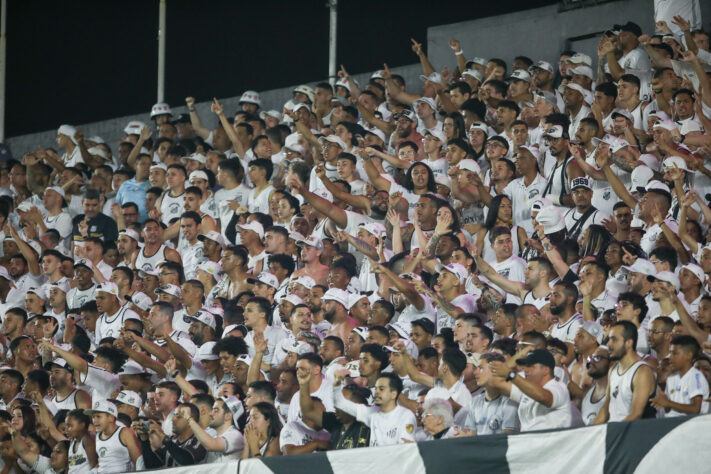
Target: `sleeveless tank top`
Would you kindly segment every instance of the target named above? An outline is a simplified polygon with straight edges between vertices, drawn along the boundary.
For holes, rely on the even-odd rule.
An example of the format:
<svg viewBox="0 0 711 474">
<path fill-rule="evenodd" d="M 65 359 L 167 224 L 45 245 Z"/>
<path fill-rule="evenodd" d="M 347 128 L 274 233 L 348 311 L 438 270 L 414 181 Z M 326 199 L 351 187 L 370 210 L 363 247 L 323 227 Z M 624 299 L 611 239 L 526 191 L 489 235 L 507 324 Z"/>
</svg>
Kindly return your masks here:
<svg viewBox="0 0 711 474">
<path fill-rule="evenodd" d="M 642 361 L 637 361 L 622 374 L 619 374 L 619 363 L 611 372 L 609 383 L 610 398 L 609 409 L 609 421 L 620 421 L 629 415 L 633 398 L 633 389 L 632 385 L 634 376 L 639 367 L 646 364 Z M 644 411 L 643 418 L 652 418 L 657 414 L 648 401 Z"/>
<path fill-rule="evenodd" d="M 532 291 L 529 291 L 524 297 L 523 304 L 531 304 L 535 306 L 539 310 L 549 303 L 550 297 L 550 293 L 540 298 L 535 297 Z"/>
<path fill-rule="evenodd" d="M 164 224 L 169 225 L 172 219 L 180 217 L 184 211 L 184 192 L 178 196 L 174 197 L 170 196 L 170 191 L 164 192 L 160 210 L 162 214 L 161 219 Z"/>
<path fill-rule="evenodd" d="M 72 440 L 70 444 L 68 455 L 68 474 L 87 474 L 91 472 L 92 468 L 91 468 L 88 456 L 82 442 L 83 440 Z"/>
<path fill-rule="evenodd" d="M 133 470 L 130 456 L 127 447 L 120 441 L 120 433 L 124 428 L 119 427 L 115 431 L 108 439 L 102 440 L 100 434 L 95 437 L 99 466 L 98 464 L 97 474 L 108 474 L 128 472 Z"/>
<path fill-rule="evenodd" d="M 600 400 L 595 402 L 592 400 L 592 396 L 595 389 L 595 385 L 593 385 L 586 393 L 582 401 L 581 406 L 581 414 L 585 425 L 591 425 L 594 420 L 605 402 L 605 397 L 604 393 Z"/>
<path fill-rule="evenodd" d="M 149 257 L 145 255 L 145 247 L 141 249 L 136 259 L 135 264 L 135 268 L 139 270 L 156 270 L 158 265 L 166 260 L 165 256 L 166 248 L 167 248 L 165 244 L 162 244 L 158 251 L 154 255 Z"/>
<path fill-rule="evenodd" d="M 76 395 L 78 391 L 76 388 L 67 397 L 60 401 L 59 400 L 57 394 L 52 398 L 52 402 L 54 403 L 58 410 L 65 409 L 72 410 L 77 408 L 76 403 Z"/>
<path fill-rule="evenodd" d="M 570 184 L 567 175 L 567 164 L 575 158 L 567 157 L 563 163 L 564 164 L 558 164 L 557 162 L 551 174 L 548 178 L 548 182 L 543 192 L 543 197 L 550 196 L 556 196 L 560 199 L 564 195 L 570 193 L 569 188 Z"/>
</svg>

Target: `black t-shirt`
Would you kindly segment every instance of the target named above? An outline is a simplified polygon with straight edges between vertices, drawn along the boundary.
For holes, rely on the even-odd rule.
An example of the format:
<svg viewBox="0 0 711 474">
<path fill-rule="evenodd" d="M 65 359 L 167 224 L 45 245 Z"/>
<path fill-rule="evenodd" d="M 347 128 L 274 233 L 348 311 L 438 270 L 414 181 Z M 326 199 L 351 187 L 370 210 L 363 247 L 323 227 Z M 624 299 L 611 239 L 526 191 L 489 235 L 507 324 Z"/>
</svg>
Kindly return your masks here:
<svg viewBox="0 0 711 474">
<path fill-rule="evenodd" d="M 369 447 L 370 428 L 361 422 L 355 421 L 344 431 L 344 425 L 339 421 L 334 413 L 324 411 L 322 421 L 322 427 L 328 431 L 331 435 L 331 449 L 345 449 L 365 447 Z"/>
<path fill-rule="evenodd" d="M 99 237 L 105 242 L 115 242 L 118 237 L 118 231 L 116 222 L 111 218 L 100 212 L 96 217 L 88 221 L 88 233 L 89 237 Z M 81 234 L 78 226 L 80 222 L 84 220 L 84 214 L 76 216 L 73 220 L 73 226 L 72 233 L 74 242 L 83 242 L 84 238 Z"/>
</svg>

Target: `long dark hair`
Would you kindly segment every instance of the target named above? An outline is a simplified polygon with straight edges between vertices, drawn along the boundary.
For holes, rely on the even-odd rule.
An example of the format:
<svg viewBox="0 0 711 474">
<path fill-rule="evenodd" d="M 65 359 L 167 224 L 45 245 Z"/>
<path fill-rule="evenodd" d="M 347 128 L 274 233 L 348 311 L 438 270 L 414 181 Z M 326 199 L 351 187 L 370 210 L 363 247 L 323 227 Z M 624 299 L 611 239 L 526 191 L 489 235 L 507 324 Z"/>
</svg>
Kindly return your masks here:
<svg viewBox="0 0 711 474">
<path fill-rule="evenodd" d="M 581 257 L 583 257 L 591 255 L 596 257 L 599 254 L 606 249 L 612 239 L 612 235 L 610 233 L 604 226 L 597 224 L 591 224 L 588 228 L 588 237 L 584 247 L 581 250 Z"/>
<path fill-rule="evenodd" d="M 14 408 L 13 412 L 16 410 L 20 410 L 22 414 L 23 420 L 23 425 L 20 433 L 24 436 L 28 436 L 36 431 L 36 418 L 34 410 L 30 406 L 24 405 L 19 405 Z"/>
<path fill-rule="evenodd" d="M 452 222 L 450 226 L 450 231 L 455 234 L 461 231 L 461 225 L 459 216 L 457 212 L 454 208 L 448 201 L 440 200 L 439 209 L 444 207 L 449 209 L 452 216 Z"/>
<path fill-rule="evenodd" d="M 499 209 L 504 198 L 505 199 L 510 199 L 508 196 L 501 194 L 492 198 L 489 204 L 488 208 L 489 208 L 484 226 L 488 230 L 492 229 L 496 224 L 498 216 Z"/>
<path fill-rule="evenodd" d="M 282 427 L 278 412 L 272 404 L 265 402 L 258 402 L 251 407 L 256 408 L 269 423 L 269 428 L 267 434 L 267 438 L 268 440 L 279 435 Z"/>
<path fill-rule="evenodd" d="M 453 134 L 453 138 L 461 138 L 466 140 L 466 126 L 462 114 L 458 112 L 451 112 L 453 113 L 446 114 L 444 118 L 452 118 L 454 127 Z"/>
<path fill-rule="evenodd" d="M 428 192 L 435 193 L 437 192 L 436 185 L 433 173 L 430 167 L 426 164 L 422 162 L 415 162 L 407 169 L 404 187 L 411 192 L 414 191 L 414 185 L 412 179 L 412 173 L 414 168 L 418 166 L 422 166 L 426 168 L 428 172 L 428 177 L 427 188 Z"/>
</svg>

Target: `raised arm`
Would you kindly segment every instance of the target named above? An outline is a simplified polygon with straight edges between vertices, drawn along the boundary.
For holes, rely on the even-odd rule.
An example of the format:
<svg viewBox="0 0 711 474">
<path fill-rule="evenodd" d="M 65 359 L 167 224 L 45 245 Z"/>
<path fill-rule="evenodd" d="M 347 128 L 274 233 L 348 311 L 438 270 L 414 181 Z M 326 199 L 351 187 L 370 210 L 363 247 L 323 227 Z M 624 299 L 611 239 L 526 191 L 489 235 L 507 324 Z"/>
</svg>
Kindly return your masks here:
<svg viewBox="0 0 711 474">
<path fill-rule="evenodd" d="M 425 307 L 425 302 L 423 298 L 411 284 L 397 275 L 388 268 L 381 264 L 370 259 L 369 258 L 371 267 L 375 273 L 381 273 L 390 280 L 398 291 L 402 293 L 413 306 L 420 312 Z"/>
<path fill-rule="evenodd" d="M 527 291 L 527 287 L 522 283 L 509 280 L 496 272 L 492 266 L 481 257 L 481 255 L 477 252 L 474 256 L 475 261 L 480 273 L 487 278 L 493 283 L 501 288 L 508 293 L 518 296 L 519 298 L 523 298 Z"/>
<path fill-rule="evenodd" d="M 612 170 L 609 163 L 610 155 L 609 148 L 601 149 L 603 148 L 598 148 L 598 152 L 596 152 L 596 160 L 598 165 L 603 171 L 607 180 L 610 184 L 616 195 L 632 209 L 636 207 L 637 203 L 636 199 L 631 195 L 625 186 Z"/>
<path fill-rule="evenodd" d="M 287 184 L 296 194 L 301 194 L 305 201 L 309 203 L 315 210 L 329 218 L 340 228 L 345 228 L 347 224 L 347 215 L 345 211 L 332 203 L 306 189 L 303 184 L 293 177 L 292 176 Z"/>
<path fill-rule="evenodd" d="M 185 100 L 189 113 L 192 126 L 198 136 L 205 140 L 210 136 L 210 130 L 203 126 L 203 125 L 195 107 L 195 99 L 192 97 L 187 97 Z"/>
<path fill-rule="evenodd" d="M 232 144 L 235 152 L 240 157 L 244 158 L 247 150 L 241 142 L 236 132 L 225 116 L 223 108 L 217 99 L 213 97 L 213 102 L 211 105 L 211 111 L 217 115 L 221 124 Z"/>
<path fill-rule="evenodd" d="M 334 199 L 346 202 L 348 204 L 353 208 L 363 211 L 366 215 L 370 213 L 370 200 L 368 197 L 360 195 L 355 195 L 345 192 L 339 187 L 334 184 L 326 175 L 325 169 L 323 165 L 319 165 L 314 169 L 317 176 L 321 181 L 329 192 L 333 195 Z"/>
</svg>

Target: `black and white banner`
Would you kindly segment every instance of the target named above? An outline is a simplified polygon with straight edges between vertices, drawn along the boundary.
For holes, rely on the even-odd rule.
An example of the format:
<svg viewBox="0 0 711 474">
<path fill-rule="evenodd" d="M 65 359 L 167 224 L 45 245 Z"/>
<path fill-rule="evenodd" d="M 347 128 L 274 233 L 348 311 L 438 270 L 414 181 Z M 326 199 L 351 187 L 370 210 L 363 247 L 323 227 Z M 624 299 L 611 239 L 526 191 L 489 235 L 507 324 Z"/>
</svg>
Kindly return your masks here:
<svg viewBox="0 0 711 474">
<path fill-rule="evenodd" d="M 686 473 L 691 474 L 711 472 L 711 415 L 696 416 L 609 424 L 566 430 L 543 431 L 512 435 L 497 435 L 432 441 L 394 446 L 332 451 L 306 455 L 265 458 L 163 470 L 172 474 L 265 474 L 278 473 L 301 474 L 405 473 L 410 474 L 450 474 L 462 472 L 498 473 L 502 474 L 535 473 L 547 474 L 594 473 Z"/>
</svg>

